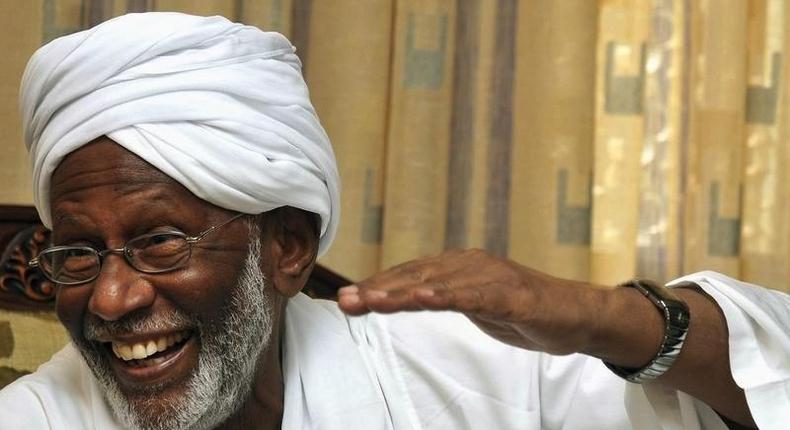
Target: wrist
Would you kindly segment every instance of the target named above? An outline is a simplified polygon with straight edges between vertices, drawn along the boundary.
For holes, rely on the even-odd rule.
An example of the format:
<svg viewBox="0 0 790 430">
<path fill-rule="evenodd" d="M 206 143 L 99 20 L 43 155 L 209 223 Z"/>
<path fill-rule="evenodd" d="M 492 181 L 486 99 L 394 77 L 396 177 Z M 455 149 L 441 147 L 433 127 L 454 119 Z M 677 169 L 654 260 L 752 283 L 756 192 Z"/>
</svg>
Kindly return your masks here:
<svg viewBox="0 0 790 430">
<path fill-rule="evenodd" d="M 603 360 L 617 366 L 629 368 L 640 368 L 648 364 L 658 353 L 664 337 L 665 321 L 662 315 L 653 304 L 634 288 L 617 287 L 612 289 L 599 290 L 597 317 L 595 321 L 589 343 L 583 353 Z"/>
<path fill-rule="evenodd" d="M 664 328 L 659 350 L 646 365 L 636 367 L 618 365 L 611 362 L 604 363 L 609 369 L 619 376 L 631 382 L 640 383 L 648 382 L 664 375 L 676 362 L 684 346 L 690 323 L 690 314 L 688 305 L 666 288 L 651 281 L 638 279 L 634 279 L 621 286 L 638 291 L 647 300 L 653 304 L 663 318 Z"/>
<path fill-rule="evenodd" d="M 524 320 L 525 336 L 532 339 L 546 338 L 546 341 L 538 341 L 534 348 L 554 355 L 562 355 L 574 353 L 587 353 L 597 344 L 602 320 L 606 318 L 603 313 L 610 290 L 584 282 L 547 277 L 541 281 L 542 288 L 537 288 L 537 305 L 532 308 L 542 310 L 532 313 L 531 317 Z M 537 285 L 533 278 L 532 285 Z"/>
</svg>

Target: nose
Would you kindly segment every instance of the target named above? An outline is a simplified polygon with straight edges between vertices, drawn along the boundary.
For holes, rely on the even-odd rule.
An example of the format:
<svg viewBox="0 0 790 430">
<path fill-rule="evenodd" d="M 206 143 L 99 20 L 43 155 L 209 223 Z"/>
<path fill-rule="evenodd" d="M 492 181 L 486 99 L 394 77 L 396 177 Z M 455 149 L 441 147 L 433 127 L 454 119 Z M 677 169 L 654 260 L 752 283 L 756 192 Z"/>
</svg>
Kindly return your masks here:
<svg viewBox="0 0 790 430">
<path fill-rule="evenodd" d="M 137 310 L 151 306 L 155 298 L 155 289 L 138 271 L 131 267 L 122 255 L 111 253 L 104 258 L 99 276 L 94 281 L 93 290 L 88 305 L 88 311 L 107 321 L 116 321 Z"/>
</svg>

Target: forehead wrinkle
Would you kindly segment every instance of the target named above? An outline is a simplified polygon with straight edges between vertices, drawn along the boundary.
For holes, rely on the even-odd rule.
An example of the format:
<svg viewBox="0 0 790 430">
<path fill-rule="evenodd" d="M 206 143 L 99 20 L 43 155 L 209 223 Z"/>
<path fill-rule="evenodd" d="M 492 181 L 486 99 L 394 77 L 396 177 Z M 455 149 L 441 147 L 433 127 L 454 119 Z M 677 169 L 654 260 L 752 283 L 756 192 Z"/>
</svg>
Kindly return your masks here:
<svg viewBox="0 0 790 430">
<path fill-rule="evenodd" d="M 130 195 L 134 195 L 139 199 L 143 200 L 147 203 L 146 207 L 150 207 L 150 204 L 164 203 L 175 205 L 172 189 L 159 187 L 150 187 L 150 185 L 154 181 L 146 183 L 119 184 L 110 183 L 105 185 L 97 185 L 93 184 L 82 188 L 86 189 L 106 187 L 111 187 L 115 199 L 120 198 Z M 83 207 L 87 200 L 79 198 L 70 199 L 67 195 L 68 193 L 62 193 L 53 204 L 53 221 L 67 221 L 78 218 L 71 214 L 69 209 Z M 69 193 L 76 193 L 80 190 L 71 190 Z"/>
<path fill-rule="evenodd" d="M 167 184 L 177 183 L 163 172 L 136 154 L 124 148 L 105 136 L 102 136 L 77 149 L 64 157 L 51 176 L 50 193 L 51 202 L 55 201 L 54 197 L 91 188 L 96 188 L 107 185 L 112 186 L 113 191 L 124 192 L 127 187 L 131 192 L 147 185 L 162 183 Z"/>
<path fill-rule="evenodd" d="M 73 228 L 79 229 L 92 228 L 106 222 L 118 222 L 121 218 L 140 220 L 153 213 L 161 214 L 176 210 L 178 206 L 177 200 L 170 189 L 157 187 L 151 188 L 141 186 L 139 187 L 125 188 L 124 194 L 134 194 L 134 198 L 146 203 L 134 209 L 128 206 L 125 210 L 125 217 L 117 213 L 106 213 L 110 218 L 96 218 L 81 211 L 84 206 L 84 202 L 79 200 L 70 201 L 69 199 L 62 200 L 53 206 L 53 231 L 57 230 Z"/>
<path fill-rule="evenodd" d="M 53 217 L 53 234 L 57 234 L 59 229 L 55 229 L 54 226 L 56 225 L 61 228 L 67 226 L 81 227 L 82 225 L 79 217 L 70 213 L 65 212 L 57 214 Z"/>
<path fill-rule="evenodd" d="M 172 222 L 159 219 L 163 216 L 167 218 L 166 214 L 178 207 L 176 199 L 171 189 L 159 188 L 151 188 L 140 186 L 135 198 L 146 203 L 135 209 L 128 207 L 124 210 L 124 214 L 112 212 L 103 214 L 107 216 L 96 217 L 89 212 L 83 212 L 84 202 L 77 199 L 73 200 L 65 199 L 53 205 L 53 224 L 52 228 L 53 240 L 57 240 L 66 232 L 96 233 L 102 236 L 99 232 L 107 223 L 132 227 L 137 225 L 150 227 L 151 220 L 158 219 L 155 223 L 164 222 Z M 127 188 L 125 194 L 133 194 L 132 188 Z"/>
<path fill-rule="evenodd" d="M 163 173 L 148 166 L 103 166 L 89 170 L 84 168 L 65 177 L 61 178 L 57 171 L 53 176 L 53 181 L 51 185 L 52 195 L 56 195 L 60 198 L 66 195 L 92 188 L 96 188 L 104 186 L 111 186 L 113 191 L 123 194 L 133 193 L 145 189 L 154 184 L 172 184 L 174 181 Z"/>
<path fill-rule="evenodd" d="M 91 222 L 105 222 L 122 218 L 130 222 L 144 218 L 152 211 L 159 213 L 177 212 L 188 218 L 204 216 L 209 209 L 222 209 L 196 196 L 182 184 L 134 153 L 120 146 L 108 138 L 100 138 L 76 150 L 65 157 L 52 175 L 50 189 L 50 209 L 53 222 L 67 219 L 59 216 L 71 213 L 77 215 L 73 220 L 77 226 L 88 226 L 83 222 L 83 216 L 91 218 Z"/>
</svg>

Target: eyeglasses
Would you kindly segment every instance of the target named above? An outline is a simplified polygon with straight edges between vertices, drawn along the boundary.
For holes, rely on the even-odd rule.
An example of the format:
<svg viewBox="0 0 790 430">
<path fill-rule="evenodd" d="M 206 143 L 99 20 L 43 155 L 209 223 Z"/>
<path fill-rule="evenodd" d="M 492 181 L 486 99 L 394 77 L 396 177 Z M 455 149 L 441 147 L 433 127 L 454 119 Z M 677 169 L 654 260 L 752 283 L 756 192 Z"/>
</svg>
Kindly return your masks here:
<svg viewBox="0 0 790 430">
<path fill-rule="evenodd" d="M 210 227 L 194 236 L 190 236 L 177 230 L 169 230 L 145 234 L 129 240 L 122 248 L 99 250 L 89 246 L 57 246 L 45 249 L 35 258 L 28 262 L 28 267 L 38 267 L 48 279 L 60 285 L 76 285 L 92 281 L 99 276 L 104 258 L 111 253 L 122 254 L 131 267 L 143 273 L 154 274 L 168 272 L 184 266 L 191 256 L 193 245 L 214 231 L 245 215 L 241 213 L 220 224 Z"/>
</svg>

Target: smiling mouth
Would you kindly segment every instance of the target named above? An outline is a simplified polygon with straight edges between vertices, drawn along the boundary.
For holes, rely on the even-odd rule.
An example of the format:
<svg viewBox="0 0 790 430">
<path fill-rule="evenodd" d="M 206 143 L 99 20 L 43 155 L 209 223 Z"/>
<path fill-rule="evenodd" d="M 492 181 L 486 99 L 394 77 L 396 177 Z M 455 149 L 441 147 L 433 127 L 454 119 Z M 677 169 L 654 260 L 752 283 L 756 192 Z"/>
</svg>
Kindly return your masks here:
<svg viewBox="0 0 790 430">
<path fill-rule="evenodd" d="M 161 336 L 147 340 L 130 343 L 126 343 L 113 341 L 106 344 L 112 352 L 114 356 L 120 360 L 124 365 L 132 367 L 146 367 L 161 364 L 178 352 L 191 337 L 190 331 L 182 331 L 171 334 Z"/>
</svg>

